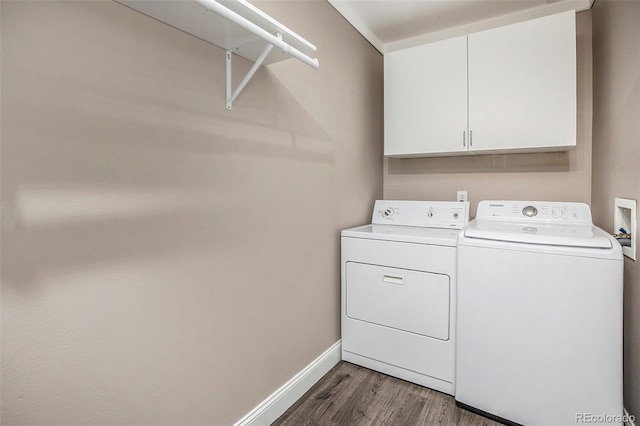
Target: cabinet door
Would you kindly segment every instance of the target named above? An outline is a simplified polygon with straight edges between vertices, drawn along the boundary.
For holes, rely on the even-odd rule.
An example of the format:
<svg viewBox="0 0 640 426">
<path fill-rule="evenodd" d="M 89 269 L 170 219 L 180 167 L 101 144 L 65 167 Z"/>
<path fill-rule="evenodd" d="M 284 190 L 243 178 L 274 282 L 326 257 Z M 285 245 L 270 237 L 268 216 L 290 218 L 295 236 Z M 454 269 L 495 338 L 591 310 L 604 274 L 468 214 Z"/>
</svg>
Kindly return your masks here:
<svg viewBox="0 0 640 426">
<path fill-rule="evenodd" d="M 468 35 L 469 111 L 469 129 L 472 133 L 471 151 L 497 152 L 516 149 L 522 151 L 542 151 L 565 150 L 576 145 L 576 49 L 575 12 L 572 11 Z"/>
<path fill-rule="evenodd" d="M 389 53 L 384 55 L 385 135 L 385 155 L 403 157 L 463 152 L 467 152 L 467 144 L 463 139 L 463 131 L 466 139 L 467 119 L 467 44 L 466 36 L 456 38 Z"/>
</svg>

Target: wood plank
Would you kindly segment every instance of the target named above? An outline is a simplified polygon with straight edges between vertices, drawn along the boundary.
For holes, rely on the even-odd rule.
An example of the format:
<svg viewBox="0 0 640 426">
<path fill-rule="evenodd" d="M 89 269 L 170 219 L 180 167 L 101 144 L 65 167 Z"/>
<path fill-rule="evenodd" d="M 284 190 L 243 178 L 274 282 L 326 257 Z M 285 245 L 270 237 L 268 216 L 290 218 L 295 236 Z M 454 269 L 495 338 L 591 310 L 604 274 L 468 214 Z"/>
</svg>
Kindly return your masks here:
<svg viewBox="0 0 640 426">
<path fill-rule="evenodd" d="M 371 372 L 365 378 L 352 392 L 348 399 L 340 408 L 330 420 L 338 425 L 351 426 L 370 424 L 371 416 L 370 410 L 377 395 L 378 390 L 389 377 L 381 373 Z"/>
<path fill-rule="evenodd" d="M 279 418 L 272 424 L 278 426 L 373 426 L 430 426 L 434 425 L 449 426 L 499 426 L 499 423 L 457 407 L 453 397 L 409 382 L 345 362 L 340 362 Z"/>
<path fill-rule="evenodd" d="M 425 426 L 430 425 L 435 425 L 450 426 L 459 424 L 458 422 L 461 409 L 457 407 L 453 398 L 447 395 L 440 393 L 435 393 L 433 402 L 428 411 L 422 413 L 421 424 Z"/>
<path fill-rule="evenodd" d="M 351 389 L 357 386 L 369 375 L 369 371 L 349 363 L 341 362 L 332 369 L 279 418 L 272 425 L 280 426 L 299 425 L 323 425 L 328 424 L 326 420 L 331 418 L 342 404 L 344 404 L 351 393 Z"/>
</svg>

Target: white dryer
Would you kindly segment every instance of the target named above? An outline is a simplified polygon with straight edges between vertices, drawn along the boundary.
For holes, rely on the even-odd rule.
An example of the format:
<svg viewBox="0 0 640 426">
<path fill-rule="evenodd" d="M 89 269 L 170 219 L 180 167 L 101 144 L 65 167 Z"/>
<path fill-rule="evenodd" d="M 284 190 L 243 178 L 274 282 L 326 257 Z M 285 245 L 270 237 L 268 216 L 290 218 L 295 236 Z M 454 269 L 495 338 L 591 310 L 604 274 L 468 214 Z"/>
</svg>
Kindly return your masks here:
<svg viewBox="0 0 640 426">
<path fill-rule="evenodd" d="M 468 203 L 447 202 L 400 201 L 376 201 L 371 224 L 342 231 L 341 245 L 342 293 L 341 313 L 342 359 L 381 372 L 450 394 L 454 393 L 455 349 L 456 244 L 459 229 L 468 221 Z"/>
<path fill-rule="evenodd" d="M 623 415 L 622 382 L 622 325 L 623 263 L 620 244 L 609 235 L 593 225 L 589 207 L 582 203 L 481 201 L 476 218 L 463 229 L 458 240 L 458 265 L 456 399 L 463 407 L 518 424 L 559 426 L 586 423 L 622 424 Z"/>
</svg>

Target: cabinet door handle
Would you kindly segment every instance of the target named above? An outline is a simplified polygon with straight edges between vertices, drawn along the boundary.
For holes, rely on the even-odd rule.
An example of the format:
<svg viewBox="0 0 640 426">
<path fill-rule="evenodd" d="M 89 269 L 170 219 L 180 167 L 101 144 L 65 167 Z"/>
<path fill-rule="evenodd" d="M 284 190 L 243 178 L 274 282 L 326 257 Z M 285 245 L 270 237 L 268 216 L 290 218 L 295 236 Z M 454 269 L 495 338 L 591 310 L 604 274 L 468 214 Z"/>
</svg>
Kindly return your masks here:
<svg viewBox="0 0 640 426">
<path fill-rule="evenodd" d="M 463 131 L 463 147 L 466 147 L 466 131 Z"/>
<path fill-rule="evenodd" d="M 469 146 L 471 147 L 472 145 L 472 130 L 470 130 Z"/>
</svg>

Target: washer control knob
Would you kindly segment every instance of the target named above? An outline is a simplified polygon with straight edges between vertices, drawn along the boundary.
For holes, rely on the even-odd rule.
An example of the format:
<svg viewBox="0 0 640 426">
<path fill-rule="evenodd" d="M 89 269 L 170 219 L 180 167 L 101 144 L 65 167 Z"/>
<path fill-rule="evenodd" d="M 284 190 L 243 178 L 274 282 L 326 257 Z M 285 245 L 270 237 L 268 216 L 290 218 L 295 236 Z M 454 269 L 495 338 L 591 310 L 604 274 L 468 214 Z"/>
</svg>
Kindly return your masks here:
<svg viewBox="0 0 640 426">
<path fill-rule="evenodd" d="M 529 217 L 533 217 L 537 215 L 538 214 L 538 210 L 533 206 L 526 206 L 522 211 L 523 215 Z"/>
<path fill-rule="evenodd" d="M 454 213 L 453 215 L 454 219 L 458 219 L 459 217 L 459 213 Z"/>
<path fill-rule="evenodd" d="M 435 215 L 434 214 L 432 211 L 429 211 L 427 214 L 428 217 L 431 218 Z"/>
<path fill-rule="evenodd" d="M 393 216 L 394 212 L 395 211 L 391 208 L 388 208 L 384 210 L 383 213 L 382 213 L 385 218 L 389 218 L 389 217 Z"/>
</svg>

